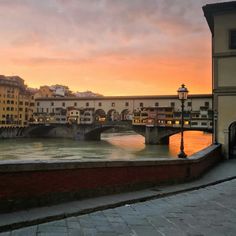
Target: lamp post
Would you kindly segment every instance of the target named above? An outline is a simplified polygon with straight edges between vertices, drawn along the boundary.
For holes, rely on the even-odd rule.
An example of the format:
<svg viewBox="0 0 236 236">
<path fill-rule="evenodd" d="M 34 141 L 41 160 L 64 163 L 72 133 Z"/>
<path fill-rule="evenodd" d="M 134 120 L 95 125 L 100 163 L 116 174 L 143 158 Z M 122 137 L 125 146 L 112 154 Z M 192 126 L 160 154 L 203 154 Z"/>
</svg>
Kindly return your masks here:
<svg viewBox="0 0 236 236">
<path fill-rule="evenodd" d="M 187 101 L 188 94 L 188 90 L 183 83 L 180 88 L 179 88 L 177 92 L 178 92 L 178 96 L 180 101 L 181 101 L 181 136 L 180 153 L 178 155 L 179 158 L 186 158 L 187 156 L 184 151 L 184 140 L 183 133 L 184 117 L 184 103 L 186 99 Z"/>
</svg>

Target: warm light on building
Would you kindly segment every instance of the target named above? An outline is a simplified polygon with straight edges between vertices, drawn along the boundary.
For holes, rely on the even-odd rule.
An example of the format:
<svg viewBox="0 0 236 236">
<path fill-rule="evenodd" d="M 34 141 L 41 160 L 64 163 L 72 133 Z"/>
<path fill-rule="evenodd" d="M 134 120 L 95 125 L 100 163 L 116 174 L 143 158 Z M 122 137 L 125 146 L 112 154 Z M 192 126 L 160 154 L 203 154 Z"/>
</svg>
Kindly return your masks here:
<svg viewBox="0 0 236 236">
<path fill-rule="evenodd" d="M 34 107 L 34 99 L 32 91 L 25 86 L 24 80 L 17 76 L 5 76 L 1 75 L 0 78 L 0 127 L 22 127 L 27 126 L 30 119 L 32 119 Z"/>
</svg>

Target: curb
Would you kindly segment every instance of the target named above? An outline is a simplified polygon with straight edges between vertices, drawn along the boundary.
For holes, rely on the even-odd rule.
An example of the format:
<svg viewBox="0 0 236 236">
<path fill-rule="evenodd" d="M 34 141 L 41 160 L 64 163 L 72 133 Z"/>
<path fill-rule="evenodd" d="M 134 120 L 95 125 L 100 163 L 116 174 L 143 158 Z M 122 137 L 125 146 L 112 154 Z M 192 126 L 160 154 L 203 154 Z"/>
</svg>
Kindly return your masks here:
<svg viewBox="0 0 236 236">
<path fill-rule="evenodd" d="M 197 190 L 222 183 L 225 182 L 232 181 L 230 180 L 236 179 L 236 176 L 232 176 L 234 177 L 231 177 L 215 181 L 205 184 L 179 190 L 160 193 L 154 194 L 149 196 L 137 198 L 138 199 L 132 199 L 123 201 L 119 201 L 115 203 L 111 203 L 109 204 L 96 207 L 86 208 L 85 209 L 69 213 L 61 213 L 49 216 L 42 217 L 37 219 L 29 220 L 23 220 L 16 222 L 8 224 L 2 225 L 0 225 L 0 232 L 10 231 L 13 230 L 38 224 L 45 223 L 57 220 L 60 220 L 69 217 L 77 216 L 87 214 L 98 211 L 114 208 L 122 206 L 128 204 L 132 204 L 140 202 L 143 202 L 154 199 L 162 198 L 186 192 Z M 18 212 L 13 212 L 16 213 Z"/>
</svg>

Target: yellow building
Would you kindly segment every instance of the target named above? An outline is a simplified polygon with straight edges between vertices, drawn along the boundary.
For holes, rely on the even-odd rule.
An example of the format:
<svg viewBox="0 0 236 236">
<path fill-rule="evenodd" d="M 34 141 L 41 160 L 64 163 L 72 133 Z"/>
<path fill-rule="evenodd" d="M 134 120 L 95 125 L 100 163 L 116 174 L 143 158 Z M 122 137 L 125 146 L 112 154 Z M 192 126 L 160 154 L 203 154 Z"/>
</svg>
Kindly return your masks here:
<svg viewBox="0 0 236 236">
<path fill-rule="evenodd" d="M 6 76 L 0 75 L 0 127 L 23 127 L 28 125 L 28 122 L 32 116 L 33 112 L 34 104 L 34 98 L 32 93 L 25 87 L 24 80 L 17 76 Z"/>
<path fill-rule="evenodd" d="M 212 4 L 209 4 L 203 7 L 203 10 L 208 24 L 212 34 L 212 51 L 213 73 L 213 86 L 214 110 L 215 142 L 221 143 L 223 148 L 223 155 L 227 158 L 236 158 L 236 1 L 228 2 Z"/>
<path fill-rule="evenodd" d="M 35 98 L 39 98 L 43 97 L 47 98 L 45 97 L 53 97 L 54 92 L 51 88 L 51 87 L 46 85 L 44 86 L 40 86 L 40 87 L 36 94 L 35 93 Z"/>
</svg>

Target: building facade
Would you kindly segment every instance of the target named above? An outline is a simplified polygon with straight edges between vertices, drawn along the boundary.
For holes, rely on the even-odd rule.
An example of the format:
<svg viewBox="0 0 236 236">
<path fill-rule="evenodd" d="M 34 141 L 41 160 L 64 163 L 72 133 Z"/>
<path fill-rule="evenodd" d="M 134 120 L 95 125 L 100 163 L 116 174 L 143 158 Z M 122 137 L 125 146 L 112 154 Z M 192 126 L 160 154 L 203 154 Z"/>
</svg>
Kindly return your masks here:
<svg viewBox="0 0 236 236">
<path fill-rule="evenodd" d="M 8 76 L 0 75 L 0 127 L 22 127 L 27 126 L 31 118 L 32 118 L 35 104 L 34 103 L 34 99 L 33 95 L 30 90 L 28 90 L 24 83 L 24 80 L 17 76 Z"/>
<path fill-rule="evenodd" d="M 46 116 L 51 113 L 51 116 L 55 116 L 58 110 L 89 110 L 94 111 L 94 121 L 109 121 L 132 120 L 136 114 L 136 122 L 138 125 L 138 120 L 147 120 L 142 114 L 144 108 L 161 108 L 171 109 L 172 113 L 172 119 L 179 120 L 181 115 L 181 103 L 176 95 L 171 95 L 169 96 L 141 96 L 105 97 L 83 98 L 37 98 L 36 101 L 35 114 L 39 116 L 43 114 Z M 203 126 L 208 127 L 212 126 L 212 95 L 204 94 L 206 95 L 189 95 L 188 99 L 185 103 L 185 109 L 186 113 L 185 118 L 191 121 L 194 126 Z M 194 116 L 194 121 L 190 120 Z M 171 121 L 166 119 L 166 122 Z"/>
<path fill-rule="evenodd" d="M 204 14 L 212 34 L 212 53 L 213 75 L 213 88 L 214 106 L 215 142 L 221 143 L 223 148 L 223 153 L 226 158 L 236 158 L 236 83 L 236 1 L 229 2 L 213 4 L 209 4 L 203 7 Z"/>
</svg>

